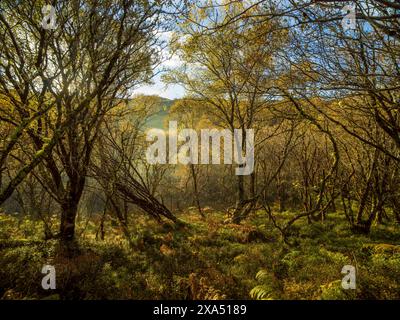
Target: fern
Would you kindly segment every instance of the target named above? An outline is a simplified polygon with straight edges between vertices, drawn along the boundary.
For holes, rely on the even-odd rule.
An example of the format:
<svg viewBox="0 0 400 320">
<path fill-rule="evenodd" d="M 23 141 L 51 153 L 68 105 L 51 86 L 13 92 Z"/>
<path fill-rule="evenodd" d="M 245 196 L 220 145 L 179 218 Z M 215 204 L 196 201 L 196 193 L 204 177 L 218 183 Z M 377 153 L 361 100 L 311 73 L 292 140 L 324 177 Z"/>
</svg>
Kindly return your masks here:
<svg viewBox="0 0 400 320">
<path fill-rule="evenodd" d="M 263 269 L 261 269 L 256 275 L 256 280 L 263 282 L 263 281 L 268 280 L 270 276 L 267 270 Z"/>
<path fill-rule="evenodd" d="M 272 289 L 264 285 L 258 285 L 251 290 L 250 293 L 251 298 L 258 300 L 268 300 L 272 298 L 270 296 Z"/>
</svg>

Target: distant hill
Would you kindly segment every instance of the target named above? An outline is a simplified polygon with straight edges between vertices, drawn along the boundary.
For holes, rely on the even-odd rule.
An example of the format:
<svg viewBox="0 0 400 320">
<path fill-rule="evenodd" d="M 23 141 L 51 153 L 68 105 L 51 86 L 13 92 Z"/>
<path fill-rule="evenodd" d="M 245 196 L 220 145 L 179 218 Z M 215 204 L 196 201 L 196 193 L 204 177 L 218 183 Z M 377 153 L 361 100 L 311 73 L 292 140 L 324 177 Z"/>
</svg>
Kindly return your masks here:
<svg viewBox="0 0 400 320">
<path fill-rule="evenodd" d="M 170 108 L 174 104 L 176 100 L 172 100 L 165 98 L 161 98 L 161 102 L 159 111 L 150 117 L 149 118 L 145 125 L 146 128 L 155 128 L 164 129 L 164 119 L 168 116 Z"/>
</svg>

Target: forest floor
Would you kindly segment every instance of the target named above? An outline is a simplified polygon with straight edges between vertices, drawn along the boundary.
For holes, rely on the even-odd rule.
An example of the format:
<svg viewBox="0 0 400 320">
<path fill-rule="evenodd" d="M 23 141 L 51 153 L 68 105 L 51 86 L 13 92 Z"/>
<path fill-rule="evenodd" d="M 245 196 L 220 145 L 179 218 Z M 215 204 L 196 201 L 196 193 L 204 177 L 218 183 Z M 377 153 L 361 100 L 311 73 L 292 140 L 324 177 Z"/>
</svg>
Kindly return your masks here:
<svg viewBox="0 0 400 320">
<path fill-rule="evenodd" d="M 283 243 L 278 232 L 263 212 L 254 213 L 240 225 L 224 224 L 225 214 L 213 211 L 203 221 L 195 211 L 178 215 L 185 225 L 177 228 L 168 224 L 161 225 L 141 215 L 129 224 L 136 226 L 131 230 L 133 247 L 129 247 L 118 227 L 112 227 L 112 222 L 107 220 L 105 240 L 95 240 L 98 223 L 80 221 L 77 230 L 79 238 L 73 249 L 66 250 L 55 240 L 43 241 L 43 223 L 13 217 L 0 213 L 0 298 L 5 299 L 325 299 L 400 299 L 400 227 L 392 224 L 373 226 L 370 236 L 352 234 L 342 216 L 333 212 L 325 222 L 315 222 L 299 221 L 294 224 L 292 234 L 293 245 L 289 246 Z M 56 290 L 45 290 L 41 287 L 42 267 L 47 264 L 55 266 L 56 274 Z M 356 269 L 356 289 L 342 290 L 342 268 L 346 265 L 354 265 Z M 293 213 L 286 212 L 276 214 L 278 223 L 286 221 Z"/>
</svg>

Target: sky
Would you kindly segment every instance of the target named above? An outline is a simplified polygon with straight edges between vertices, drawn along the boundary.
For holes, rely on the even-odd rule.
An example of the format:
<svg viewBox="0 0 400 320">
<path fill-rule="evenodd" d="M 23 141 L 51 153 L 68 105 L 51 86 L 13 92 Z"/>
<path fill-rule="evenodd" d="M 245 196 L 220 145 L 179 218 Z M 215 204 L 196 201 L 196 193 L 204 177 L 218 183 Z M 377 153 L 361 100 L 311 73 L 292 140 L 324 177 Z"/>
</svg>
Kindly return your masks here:
<svg viewBox="0 0 400 320">
<path fill-rule="evenodd" d="M 181 65 L 181 61 L 177 55 L 171 54 L 167 47 L 163 54 L 163 61 L 159 67 L 155 71 L 156 73 L 159 72 L 153 79 L 154 84 L 150 85 L 145 85 L 140 87 L 135 90 L 133 94 L 157 95 L 166 98 L 171 99 L 175 99 L 182 98 L 185 92 L 183 87 L 178 85 L 167 85 L 161 81 L 162 72 L 161 70 L 176 68 Z M 172 32 L 164 32 L 161 37 L 165 41 L 169 42 L 172 35 Z"/>
<path fill-rule="evenodd" d="M 161 80 L 161 74 L 159 74 L 155 76 L 153 80 L 154 84 L 152 85 L 148 85 L 142 86 L 134 90 L 134 95 L 139 94 L 152 95 L 156 95 L 173 100 L 174 99 L 178 99 L 183 97 L 184 95 L 184 88 L 178 85 L 170 85 L 166 86 Z"/>
</svg>

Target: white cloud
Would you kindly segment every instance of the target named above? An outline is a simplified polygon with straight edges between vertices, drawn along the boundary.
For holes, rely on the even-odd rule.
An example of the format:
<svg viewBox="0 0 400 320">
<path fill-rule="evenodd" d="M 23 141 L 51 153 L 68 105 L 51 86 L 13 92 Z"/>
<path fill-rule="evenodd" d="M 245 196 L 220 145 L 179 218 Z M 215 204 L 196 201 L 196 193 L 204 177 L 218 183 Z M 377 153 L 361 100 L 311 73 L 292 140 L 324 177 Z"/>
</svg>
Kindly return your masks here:
<svg viewBox="0 0 400 320">
<path fill-rule="evenodd" d="M 153 78 L 154 84 L 150 85 L 145 85 L 136 89 L 133 94 L 158 95 L 170 99 L 175 99 L 183 97 L 185 92 L 182 86 L 176 85 L 170 85 L 166 86 L 161 80 L 160 74 L 159 74 Z M 155 72 L 161 71 L 161 73 L 166 69 L 172 69 L 180 67 L 182 63 L 181 59 L 176 54 L 172 54 L 168 47 L 163 50 L 162 57 L 163 62 L 160 65 Z M 167 32 L 163 32 L 160 36 L 160 38 L 168 43 L 171 39 L 173 32 L 169 31 Z"/>
<path fill-rule="evenodd" d="M 182 87 L 178 85 L 172 85 L 166 86 L 161 80 L 159 75 L 158 75 L 153 79 L 154 83 L 155 84 L 149 85 L 145 85 L 136 89 L 133 94 L 155 95 L 157 95 L 165 98 L 172 99 L 182 98 L 183 97 L 185 92 L 184 91 L 183 87 Z"/>
</svg>

